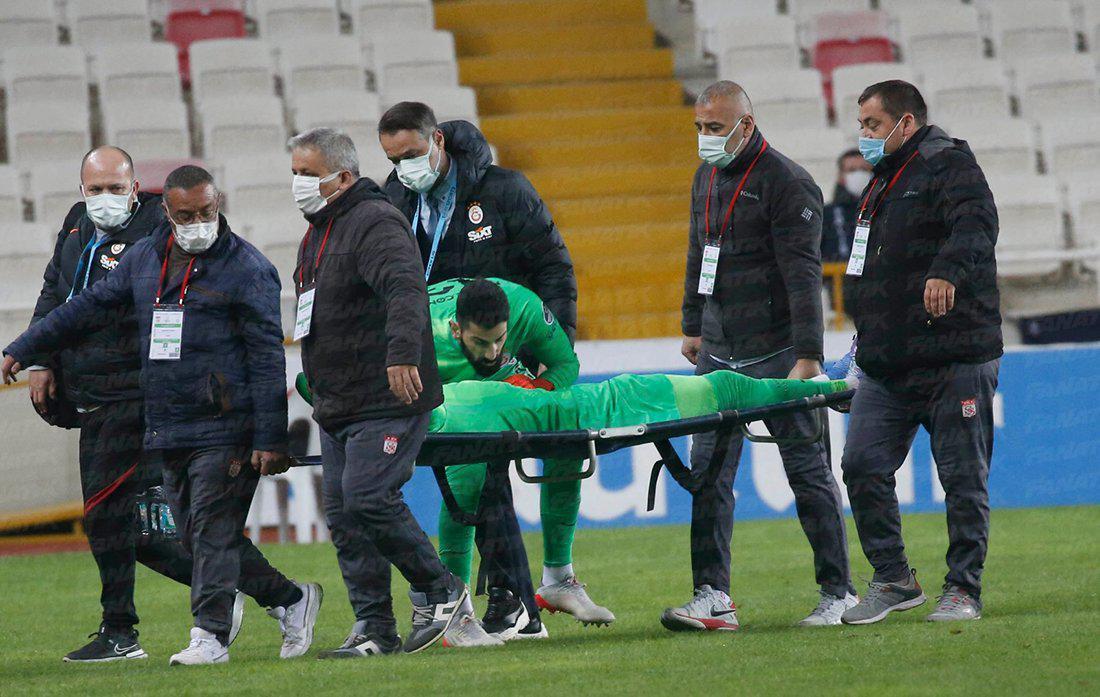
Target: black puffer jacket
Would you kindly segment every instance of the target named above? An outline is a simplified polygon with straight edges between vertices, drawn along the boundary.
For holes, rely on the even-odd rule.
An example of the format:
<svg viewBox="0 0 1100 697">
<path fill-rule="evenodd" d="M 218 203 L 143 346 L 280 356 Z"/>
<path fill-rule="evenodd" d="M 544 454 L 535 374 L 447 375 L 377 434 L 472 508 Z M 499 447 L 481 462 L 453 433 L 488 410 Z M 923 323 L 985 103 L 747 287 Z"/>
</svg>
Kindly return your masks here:
<svg viewBox="0 0 1100 697">
<path fill-rule="evenodd" d="M 998 218 L 993 196 L 968 144 L 951 138 L 937 126 L 924 126 L 899 149 L 879 162 L 864 197 L 871 193 L 868 212 L 882 201 L 873 217 L 863 275 L 855 279 L 851 307 L 859 338 L 857 362 L 873 378 L 891 378 L 916 369 L 936 368 L 953 363 L 980 363 L 999 357 L 1003 351 L 994 247 L 998 236 Z M 924 288 L 928 278 L 946 279 L 956 287 L 955 308 L 941 319 L 932 319 L 924 307 Z M 883 199 L 882 190 L 908 160 L 909 164 Z"/>
<path fill-rule="evenodd" d="M 89 332 L 77 342 L 53 356 L 37 356 L 35 362 L 52 367 L 60 367 L 64 376 L 65 396 L 73 404 L 87 408 L 102 403 L 141 398 L 140 376 L 141 364 L 137 326 L 132 306 L 109 309 L 105 324 Z M 87 246 L 96 233 L 94 225 L 86 215 L 86 205 L 82 200 L 70 209 L 59 232 L 53 256 L 45 271 L 43 284 L 30 325 L 34 324 L 66 301 L 75 284 L 75 296 L 85 289 L 85 274 L 89 271 Z M 138 208 L 125 228 L 104 239 L 96 249 L 87 279 L 88 287 L 104 279 L 139 240 L 147 236 L 165 220 L 160 195 L 138 193 Z M 80 263 L 80 277 L 75 276 Z"/>
<path fill-rule="evenodd" d="M 444 147 L 458 171 L 455 209 L 439 247 L 428 284 L 460 277 L 495 277 L 516 282 L 534 291 L 552 311 L 571 339 L 575 336 L 577 287 L 572 261 L 562 238 L 541 198 L 523 174 L 494 165 L 488 144 L 483 135 L 473 124 L 465 121 L 452 121 L 439 124 L 445 139 Z M 420 195 L 403 186 L 393 172 L 386 182 L 386 191 L 393 203 L 412 221 Z M 430 237 L 421 229 L 416 232 L 422 256 L 426 261 Z"/>
<path fill-rule="evenodd" d="M 294 276 L 296 293 L 311 287 L 318 252 L 331 224 L 316 276 L 316 290 L 310 332 L 302 341 L 303 367 L 314 397 L 314 417 L 328 431 L 363 420 L 409 416 L 429 411 L 443 402 L 430 323 L 423 266 L 407 221 L 391 204 L 382 190 L 369 178 L 363 178 L 317 213 L 306 217 L 311 226 L 301 247 Z M 389 389 L 386 368 L 390 365 L 417 365 L 424 390 L 412 405 L 401 404 Z"/>
</svg>

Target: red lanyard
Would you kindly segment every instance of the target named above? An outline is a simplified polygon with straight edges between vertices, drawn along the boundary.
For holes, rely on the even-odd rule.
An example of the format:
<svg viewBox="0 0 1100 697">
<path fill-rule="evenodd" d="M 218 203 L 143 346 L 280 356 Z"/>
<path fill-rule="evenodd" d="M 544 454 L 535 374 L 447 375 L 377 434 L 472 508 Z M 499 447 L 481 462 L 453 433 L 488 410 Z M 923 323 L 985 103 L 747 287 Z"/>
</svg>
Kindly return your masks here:
<svg viewBox="0 0 1100 697">
<path fill-rule="evenodd" d="M 758 153 L 753 160 L 742 177 L 733 195 L 722 226 L 719 230 L 718 237 L 718 244 L 720 245 L 723 233 L 726 228 L 730 223 L 734 207 L 749 176 L 760 158 L 769 145 L 764 141 Z M 709 245 L 711 240 L 709 211 L 715 176 L 718 168 L 713 167 L 708 186 L 708 193 L 705 206 L 705 218 L 706 240 Z"/>
<path fill-rule="evenodd" d="M 329 223 L 321 243 L 315 261 L 312 277 L 313 282 L 315 282 L 317 270 L 318 270 L 326 244 L 330 234 L 335 218 L 332 218 Z M 308 247 L 309 239 L 314 228 L 311 223 L 303 239 L 301 250 L 303 259 L 302 265 L 299 270 L 299 287 L 304 289 L 305 251 Z"/>
<path fill-rule="evenodd" d="M 886 196 L 893 187 L 914 157 L 919 153 L 915 150 L 899 170 L 892 178 L 881 194 L 874 208 L 872 209 L 870 218 L 866 219 L 868 223 L 872 220 L 878 209 L 881 205 Z M 876 178 L 872 180 L 870 188 L 861 206 L 857 217 L 857 221 L 864 222 L 864 213 L 878 180 L 877 176 Z"/>
<path fill-rule="evenodd" d="M 164 261 L 162 265 L 155 302 L 159 306 L 164 288 L 165 278 L 172 246 L 174 239 L 174 235 L 169 235 L 168 244 L 166 248 Z M 178 303 L 182 307 L 184 303 L 184 299 L 188 289 L 189 281 L 196 259 L 193 255 L 184 274 Z"/>
</svg>

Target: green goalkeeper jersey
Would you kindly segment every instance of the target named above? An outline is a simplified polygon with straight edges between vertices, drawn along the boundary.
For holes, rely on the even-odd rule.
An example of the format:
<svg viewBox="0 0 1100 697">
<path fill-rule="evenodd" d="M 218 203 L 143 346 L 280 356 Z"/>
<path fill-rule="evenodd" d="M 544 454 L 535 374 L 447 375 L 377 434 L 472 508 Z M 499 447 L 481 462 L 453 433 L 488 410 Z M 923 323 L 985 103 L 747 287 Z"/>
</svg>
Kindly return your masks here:
<svg viewBox="0 0 1100 697">
<path fill-rule="evenodd" d="M 466 357 L 459 342 L 452 333 L 449 323 L 455 319 L 458 294 L 470 279 L 453 279 L 432 284 L 428 288 L 430 314 L 440 378 L 444 384 L 468 380 L 502 381 L 515 374 L 522 374 L 532 377 L 516 357 L 517 352 L 524 349 L 534 356 L 547 369 L 539 376 L 553 384 L 556 389 L 563 389 L 573 384 L 579 373 L 579 361 L 565 332 L 552 313 L 535 293 L 518 284 L 498 278 L 488 279 L 501 287 L 508 299 L 510 310 L 503 363 L 497 372 L 490 376 L 480 375 Z"/>
</svg>

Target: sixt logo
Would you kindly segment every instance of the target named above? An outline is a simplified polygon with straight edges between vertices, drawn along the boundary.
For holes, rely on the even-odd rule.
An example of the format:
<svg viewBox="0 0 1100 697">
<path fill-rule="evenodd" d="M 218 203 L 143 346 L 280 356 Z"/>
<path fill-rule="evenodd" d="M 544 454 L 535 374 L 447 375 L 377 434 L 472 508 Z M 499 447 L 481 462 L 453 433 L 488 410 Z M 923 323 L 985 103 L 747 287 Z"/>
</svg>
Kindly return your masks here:
<svg viewBox="0 0 1100 697">
<path fill-rule="evenodd" d="M 472 230 L 467 233 L 468 239 L 472 242 L 481 242 L 492 238 L 492 225 L 479 227 L 474 230 Z"/>
</svg>

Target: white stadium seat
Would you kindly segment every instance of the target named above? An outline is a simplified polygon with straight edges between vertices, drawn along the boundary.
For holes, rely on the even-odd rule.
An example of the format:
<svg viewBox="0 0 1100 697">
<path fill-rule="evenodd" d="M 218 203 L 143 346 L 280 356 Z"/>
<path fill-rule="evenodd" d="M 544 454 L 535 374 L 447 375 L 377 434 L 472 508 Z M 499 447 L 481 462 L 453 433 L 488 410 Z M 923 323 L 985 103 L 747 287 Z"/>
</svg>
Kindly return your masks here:
<svg viewBox="0 0 1100 697">
<path fill-rule="evenodd" d="M 372 38 L 366 55 L 370 56 L 370 65 L 374 70 L 380 91 L 394 85 L 426 86 L 439 85 L 457 85 L 458 75 L 453 36 L 449 32 L 439 31 L 397 33 L 387 36 L 377 36 Z"/>
<path fill-rule="evenodd" d="M 353 21 L 354 30 L 365 44 L 371 43 L 371 38 L 379 36 L 390 36 L 396 33 L 427 31 L 434 28 L 434 14 L 431 0 L 351 0 L 344 5 L 350 5 Z"/>
<path fill-rule="evenodd" d="M 6 316 L 0 321 L 9 331 L 8 336 L 14 336 L 26 329 L 43 283 L 44 271 L 51 258 L 58 230 L 53 225 L 60 226 L 60 219 L 52 225 L 17 222 L 5 222 L 5 249 L 0 255 L 0 313 Z"/>
<path fill-rule="evenodd" d="M 824 128 L 827 124 L 827 111 L 821 84 L 821 73 L 812 69 L 795 69 L 787 70 L 778 68 L 773 70 L 747 72 L 742 74 L 718 75 L 722 79 L 730 79 L 741 85 L 748 93 L 756 117 L 765 133 L 770 129 L 797 129 Z"/>
<path fill-rule="evenodd" d="M 102 48 L 93 53 L 93 72 L 99 87 L 100 100 L 107 101 L 133 98 L 173 100 L 177 101 L 182 98 L 176 47 L 167 43 L 149 43 L 145 44 L 127 44 Z"/>
<path fill-rule="evenodd" d="M 1085 180 L 1100 180 L 1100 115 L 1080 116 L 1070 122 L 1042 122 L 1041 127 L 1048 171 L 1060 181 L 1068 183 Z"/>
<path fill-rule="evenodd" d="M 360 92 L 366 89 L 366 72 L 359 43 L 353 37 L 324 37 L 309 36 L 283 43 L 278 52 L 280 71 L 288 100 L 294 100 L 307 95 L 335 91 Z"/>
<path fill-rule="evenodd" d="M 136 97 L 132 99 L 104 102 L 103 119 L 107 142 L 148 159 L 186 158 L 190 155 L 190 136 L 185 105 L 180 101 Z"/>
<path fill-rule="evenodd" d="M 770 0 L 694 0 L 694 21 L 698 47 L 704 55 L 711 54 L 715 57 L 719 56 L 721 47 L 726 44 L 720 35 L 723 26 L 736 22 L 767 22 L 769 17 L 778 15 L 778 5 Z"/>
<path fill-rule="evenodd" d="M 837 178 L 837 160 L 844 151 L 856 147 L 859 132 L 855 129 L 824 128 L 812 129 L 774 130 L 768 131 L 762 124 L 761 129 L 770 145 L 778 151 L 806 169 L 825 194 L 826 201 L 834 186 Z"/>
<path fill-rule="evenodd" d="M 81 199 L 80 180 L 80 153 L 74 157 L 70 152 L 68 160 L 31 167 L 29 178 L 31 195 L 34 205 L 34 222 L 53 226 L 55 232 L 60 229 L 62 222 L 72 206 Z"/>
<path fill-rule="evenodd" d="M 1059 54 L 1072 54 L 1076 49 L 1076 31 L 1069 4 L 1061 0 L 1028 0 L 1024 2 L 1000 0 L 984 4 L 990 13 L 998 58 L 1015 67 L 1038 60 L 1042 61 Z"/>
<path fill-rule="evenodd" d="M 949 135 L 968 142 L 979 164 L 989 177 L 1037 174 L 1038 148 L 1034 125 L 1024 119 L 1004 117 L 994 118 L 977 116 L 971 120 L 958 120 L 941 123 Z"/>
<path fill-rule="evenodd" d="M 801 52 L 798 46 L 795 20 L 786 16 L 764 16 L 754 18 L 750 21 L 739 21 L 722 24 L 716 29 L 710 42 L 718 63 L 718 70 L 720 75 L 734 75 L 740 72 L 757 71 L 764 69 L 779 69 L 798 68 L 801 64 Z"/>
<path fill-rule="evenodd" d="M 1077 179 L 1070 182 L 1067 188 L 1073 224 L 1073 238 L 1075 247 L 1096 249 L 1100 248 L 1100 179 Z"/>
<path fill-rule="evenodd" d="M 1098 87 L 1096 70 L 1092 57 L 1086 54 L 1055 55 L 1017 66 L 1015 73 L 1021 111 L 1026 117 L 1037 120 L 1065 120 L 1100 112 L 1100 91 Z"/>
<path fill-rule="evenodd" d="M 88 76 L 86 55 L 82 49 L 72 46 L 50 47 L 19 47 L 7 49 L 4 53 L 5 87 L 9 106 L 26 104 L 38 101 L 77 103 L 87 106 L 88 96 Z"/>
<path fill-rule="evenodd" d="M 22 46 L 41 46 L 56 45 L 58 41 L 58 23 L 54 11 L 53 3 L 22 0 L 0 0 L 0 46 L 7 48 Z"/>
<path fill-rule="evenodd" d="M 879 82 L 895 79 L 903 80 L 915 84 L 920 88 L 914 72 L 909 65 L 901 63 L 866 63 L 839 67 L 833 71 L 833 96 L 837 125 L 843 130 L 851 129 L 855 131 L 858 127 L 858 99 L 866 87 Z"/>
<path fill-rule="evenodd" d="M 987 176 L 998 209 L 999 231 L 997 246 L 999 276 L 1038 276 L 1057 271 L 1061 261 L 1048 255 L 1065 250 L 1066 246 L 1063 225 L 1063 207 L 1060 193 L 1053 177 L 1033 175 L 1009 175 L 1000 177 Z"/>
<path fill-rule="evenodd" d="M 190 48 L 190 67 L 194 94 L 196 103 L 222 98 L 261 97 L 274 95 L 274 63 L 268 43 L 255 39 L 213 39 L 193 42 Z"/>
<path fill-rule="evenodd" d="M 223 186 L 226 196 L 227 213 L 240 224 L 242 220 L 270 214 L 271 211 L 289 210 L 301 221 L 301 215 L 295 207 L 291 191 L 292 176 L 290 155 L 284 151 L 272 154 L 226 160 L 224 164 Z"/>
<path fill-rule="evenodd" d="M 75 156 L 80 157 L 91 148 L 88 111 L 86 106 L 67 105 L 63 107 L 47 102 L 22 102 L 9 105 L 7 119 L 9 160 L 24 169 L 44 163 L 69 161 Z"/>
<path fill-rule="evenodd" d="M 984 117 L 1001 118 L 1010 116 L 1010 106 L 1008 82 L 1001 63 L 995 60 L 976 59 L 967 62 L 964 69 L 943 64 L 934 69 L 924 70 L 923 95 L 928 103 L 930 115 L 933 120 L 968 120 Z"/>
<path fill-rule="evenodd" d="M 270 41 L 315 35 L 337 35 L 340 31 L 340 22 L 335 0 L 254 0 L 259 22 L 259 35 Z"/>
<path fill-rule="evenodd" d="M 285 149 L 286 138 L 281 101 L 273 97 L 247 97 L 231 100 L 223 99 L 213 100 L 203 106 L 201 118 L 204 141 L 204 159 L 223 162 L 234 158 L 277 153 Z"/>
<path fill-rule="evenodd" d="M 16 169 L 7 165 L 0 165 L 0 220 L 4 221 L 5 225 L 12 222 L 23 220 L 23 184 L 20 172 Z"/>
<path fill-rule="evenodd" d="M 860 12 L 870 10 L 870 3 L 866 0 L 787 0 L 788 11 L 798 22 L 803 23 L 811 21 L 818 15 L 829 13 Z"/>
<path fill-rule="evenodd" d="M 153 38 L 147 0 L 68 0 L 68 11 L 73 43 L 89 49 L 133 42 L 146 43 Z"/>
<path fill-rule="evenodd" d="M 294 126 L 298 133 L 315 127 L 328 127 L 342 131 L 348 135 L 356 146 L 362 168 L 370 153 L 375 151 L 381 156 L 381 150 L 378 141 L 377 127 L 380 114 L 379 102 L 377 94 L 361 92 L 334 92 L 312 95 L 298 102 L 295 107 Z"/>
<path fill-rule="evenodd" d="M 476 124 L 478 120 L 476 93 L 472 88 L 460 86 L 454 87 L 434 87 L 429 90 L 417 87 L 399 86 L 385 91 L 382 96 L 382 111 L 402 101 L 419 101 L 427 103 L 432 109 L 439 122 L 458 119 L 466 120 Z"/>
<path fill-rule="evenodd" d="M 978 10 L 971 5 L 964 5 L 955 0 L 930 8 L 923 2 L 913 3 L 906 1 L 905 6 L 909 9 L 898 12 L 905 61 L 920 67 L 933 63 L 941 65 L 955 61 L 955 67 L 969 67 L 972 61 L 981 59 L 985 53 Z"/>
</svg>

